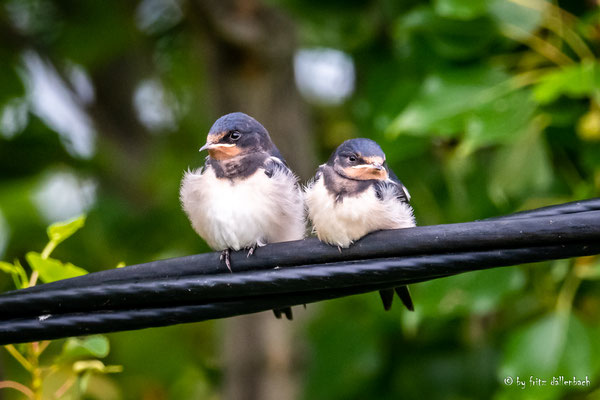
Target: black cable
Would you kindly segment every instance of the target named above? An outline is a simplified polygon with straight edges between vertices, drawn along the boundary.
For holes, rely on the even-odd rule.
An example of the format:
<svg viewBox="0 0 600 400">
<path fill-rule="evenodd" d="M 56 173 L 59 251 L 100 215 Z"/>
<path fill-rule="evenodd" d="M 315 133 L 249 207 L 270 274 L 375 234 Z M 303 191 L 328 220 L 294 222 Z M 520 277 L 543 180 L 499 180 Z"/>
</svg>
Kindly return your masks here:
<svg viewBox="0 0 600 400">
<path fill-rule="evenodd" d="M 430 256 L 410 257 L 402 259 L 365 261 L 343 266 L 330 264 L 316 267 L 288 268 L 271 271 L 260 271 L 229 275 L 229 284 L 219 275 L 202 277 L 205 281 L 190 279 L 181 281 L 175 285 L 163 287 L 160 282 L 154 282 L 158 290 L 186 292 L 186 283 L 195 294 L 182 297 L 172 305 L 164 306 L 170 302 L 157 301 L 155 308 L 149 305 L 126 309 L 89 310 L 79 313 L 50 314 L 16 318 L 0 322 L 0 344 L 25 342 L 77 335 L 83 335 L 160 326 L 225 317 L 318 301 L 376 290 L 394 285 L 427 280 L 474 270 L 511 265 L 516 262 L 523 263 L 596 254 L 600 253 L 600 242 L 517 249 L 505 249 Z M 196 297 L 198 286 L 218 294 L 225 286 L 232 296 L 219 297 L 215 302 L 211 297 Z M 207 302 L 203 304 L 196 303 L 202 299 Z"/>
<path fill-rule="evenodd" d="M 231 274 L 196 275 L 129 282 L 108 283 L 100 286 L 58 289 L 24 294 L 20 296 L 0 296 L 0 312 L 3 320 L 18 316 L 30 316 L 107 309 L 130 308 L 179 303 L 183 301 L 205 303 L 238 298 L 303 291 L 382 284 L 384 288 L 410 279 L 426 279 L 432 276 L 458 273 L 482 264 L 494 266 L 498 260 L 503 266 L 508 262 L 517 263 L 521 260 L 536 258 L 546 259 L 545 249 L 551 249 L 552 254 L 559 254 L 562 249 L 572 249 L 565 244 L 557 247 L 527 247 L 514 250 L 516 257 L 505 249 L 486 251 L 367 260 L 309 265 L 268 270 L 249 271 Z M 579 252 L 567 254 L 589 254 L 581 243 L 574 246 Z"/>
<path fill-rule="evenodd" d="M 340 252 L 337 248 L 320 243 L 316 239 L 274 244 L 258 249 L 252 257 L 246 258 L 245 251 L 232 254 L 234 274 L 229 274 L 215 253 L 165 260 L 101 272 L 0 295 L 0 338 L 6 343 L 72 335 L 156 326 L 193 320 L 204 320 L 310 302 L 451 275 L 470 270 L 551 259 L 596 254 L 600 252 L 600 211 L 588 211 L 600 208 L 600 198 L 521 213 L 492 220 L 376 232 Z M 129 320 L 139 314 L 139 321 Z"/>
<path fill-rule="evenodd" d="M 441 225 L 422 226 L 408 229 L 379 231 L 366 236 L 347 249 L 340 251 L 335 247 L 324 244 L 313 238 L 283 243 L 276 243 L 257 249 L 251 257 L 247 257 L 245 251 L 231 252 L 232 269 L 234 273 L 245 271 L 282 267 L 378 258 L 395 257 L 420 254 L 435 254 L 447 252 L 521 246 L 525 243 L 532 246 L 566 242 L 570 240 L 578 240 L 592 234 L 597 234 L 600 223 L 600 211 L 580 211 L 576 213 L 556 214 L 551 216 L 526 218 L 522 215 L 517 218 L 507 216 L 500 219 Z M 166 278 L 190 275 L 228 273 L 225 265 L 220 260 L 220 253 L 214 252 L 157 261 L 93 273 L 78 277 L 6 293 L 2 297 L 62 288 L 69 289 L 79 287 L 101 285 L 111 282 Z M 600 208 L 600 198 L 589 202 Z"/>
<path fill-rule="evenodd" d="M 539 217 L 547 217 L 579 213 L 590 211 L 600 211 L 600 198 L 576 201 L 562 204 L 543 207 L 532 210 L 527 210 L 504 216 L 494 217 L 485 219 L 486 221 L 516 219 Z"/>
</svg>

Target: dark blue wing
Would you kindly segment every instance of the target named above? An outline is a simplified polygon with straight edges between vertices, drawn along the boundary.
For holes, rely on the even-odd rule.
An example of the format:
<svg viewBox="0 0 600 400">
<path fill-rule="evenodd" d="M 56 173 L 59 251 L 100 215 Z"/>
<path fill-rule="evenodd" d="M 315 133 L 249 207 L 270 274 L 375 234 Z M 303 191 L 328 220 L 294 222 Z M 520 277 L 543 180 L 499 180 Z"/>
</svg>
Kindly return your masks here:
<svg viewBox="0 0 600 400">
<path fill-rule="evenodd" d="M 291 170 L 288 166 L 285 160 L 275 145 L 271 149 L 268 153 L 270 157 L 266 159 L 264 165 L 265 173 L 268 177 L 272 177 L 276 171 L 280 171 L 288 175 L 295 176 Z"/>
<path fill-rule="evenodd" d="M 388 172 L 389 177 L 388 181 L 378 182 L 375 188 L 377 194 L 380 199 L 382 195 L 382 188 L 388 185 L 394 185 L 394 190 L 398 199 L 410 205 L 410 195 L 407 189 L 395 174 L 388 166 L 386 162 L 384 165 Z"/>
</svg>

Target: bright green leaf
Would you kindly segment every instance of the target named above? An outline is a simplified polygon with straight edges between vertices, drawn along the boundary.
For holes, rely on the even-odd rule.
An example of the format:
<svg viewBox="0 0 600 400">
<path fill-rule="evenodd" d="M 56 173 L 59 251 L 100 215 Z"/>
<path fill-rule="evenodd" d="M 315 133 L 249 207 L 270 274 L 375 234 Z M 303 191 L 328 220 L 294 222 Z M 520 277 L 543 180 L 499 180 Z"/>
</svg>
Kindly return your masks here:
<svg viewBox="0 0 600 400">
<path fill-rule="evenodd" d="M 47 230 L 47 234 L 51 241 L 55 242 L 56 245 L 63 241 L 72 235 L 78 230 L 85 225 L 86 215 L 82 215 L 66 221 L 64 221 L 55 223 L 49 226 Z"/>
<path fill-rule="evenodd" d="M 86 358 L 92 357 L 103 358 L 107 356 L 110 350 L 109 340 L 104 335 L 93 335 L 82 339 L 76 338 L 70 338 L 64 343 L 62 351 L 58 358 L 58 360 L 62 362 L 70 360 Z"/>
<path fill-rule="evenodd" d="M 16 287 L 19 288 L 21 287 L 18 274 L 16 267 L 12 264 L 2 261 L 0 261 L 0 271 L 10 274 Z"/>
<path fill-rule="evenodd" d="M 50 258 L 44 259 L 39 253 L 33 252 L 29 252 L 26 256 L 27 261 L 33 270 L 35 270 L 39 273 L 41 280 L 46 283 L 70 278 L 87 274 L 87 271 L 70 263 L 63 263 L 58 260 Z"/>
<path fill-rule="evenodd" d="M 563 95 L 575 98 L 589 96 L 600 87 L 600 64 L 594 61 L 584 61 L 579 64 L 565 67 L 545 75 L 535 87 L 533 92 L 535 100 L 542 104 L 547 104 L 556 100 L 559 96 Z"/>
<path fill-rule="evenodd" d="M 0 261 L 0 271 L 10 274 L 17 289 L 20 289 L 27 286 L 28 279 L 26 274 L 22 266 L 16 261 L 14 265 L 4 261 Z"/>
<path fill-rule="evenodd" d="M 0 261 L 0 271 L 2 271 L 6 273 L 11 274 L 15 273 L 15 266 L 12 264 L 2 261 Z"/>
<path fill-rule="evenodd" d="M 73 371 L 77 374 L 94 372 L 95 373 L 107 374 L 110 373 L 118 373 L 123 371 L 123 367 L 119 365 L 106 365 L 102 362 L 98 360 L 81 360 L 83 361 L 78 361 L 73 364 Z"/>
<path fill-rule="evenodd" d="M 18 259 L 15 259 L 14 264 L 17 274 L 18 275 L 20 284 L 16 286 L 18 287 L 16 288 L 24 288 L 28 286 L 29 284 L 29 280 L 25 271 L 25 270 Z"/>
</svg>

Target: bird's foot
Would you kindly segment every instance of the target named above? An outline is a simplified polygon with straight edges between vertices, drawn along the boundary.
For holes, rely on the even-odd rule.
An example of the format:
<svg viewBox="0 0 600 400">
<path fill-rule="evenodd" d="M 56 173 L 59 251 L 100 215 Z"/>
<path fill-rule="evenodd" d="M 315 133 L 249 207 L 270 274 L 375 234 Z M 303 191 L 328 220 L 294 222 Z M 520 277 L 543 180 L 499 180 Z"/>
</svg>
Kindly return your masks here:
<svg viewBox="0 0 600 400">
<path fill-rule="evenodd" d="M 254 253 L 258 246 L 258 244 L 254 244 L 248 248 L 247 258 L 254 254 Z"/>
<path fill-rule="evenodd" d="M 226 249 L 224 250 L 223 250 L 220 257 L 220 261 L 224 261 L 226 266 L 231 274 L 232 272 L 230 260 L 230 249 Z"/>
</svg>

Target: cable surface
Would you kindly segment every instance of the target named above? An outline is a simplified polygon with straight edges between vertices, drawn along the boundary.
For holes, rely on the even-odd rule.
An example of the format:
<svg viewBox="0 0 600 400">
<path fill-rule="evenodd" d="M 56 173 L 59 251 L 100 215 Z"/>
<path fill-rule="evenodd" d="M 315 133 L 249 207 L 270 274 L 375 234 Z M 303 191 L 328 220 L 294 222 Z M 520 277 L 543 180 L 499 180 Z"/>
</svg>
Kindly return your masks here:
<svg viewBox="0 0 600 400">
<path fill-rule="evenodd" d="M 600 254 L 600 199 L 594 199 L 521 213 L 492 220 L 375 232 L 340 252 L 337 248 L 320 243 L 316 239 L 274 244 L 258 249 L 254 256 L 247 258 L 245 252 L 236 252 L 232 258 L 233 274 L 226 271 L 215 253 L 165 260 L 97 273 L 0 295 L 0 342 L 4 344 L 166 325 L 225 317 L 307 303 L 439 278 L 469 271 L 554 259 Z"/>
<path fill-rule="evenodd" d="M 135 307 L 120 309 L 102 309 L 83 305 L 83 312 L 62 312 L 57 314 L 45 313 L 28 317 L 18 317 L 0 322 L 0 343 L 4 344 L 78 335 L 136 329 L 221 318 L 287 306 L 310 303 L 327 299 L 368 292 L 398 285 L 424 281 L 469 271 L 512 265 L 517 260 L 522 263 L 587 255 L 600 253 L 600 243 L 591 243 L 537 247 L 532 249 L 509 249 L 442 255 L 378 260 L 357 263 L 351 267 L 328 264 L 321 267 L 291 268 L 273 271 L 256 271 L 260 274 L 248 273 L 230 275 L 231 279 L 224 279 L 221 275 L 202 278 L 209 278 L 198 287 L 198 281 L 185 279 L 175 282 L 152 282 L 146 289 L 156 286 L 157 292 L 149 293 L 150 297 L 136 297 L 141 303 L 120 302 L 118 306 L 131 305 Z M 218 298 L 202 297 L 207 295 L 206 291 L 224 295 Z M 173 293 L 181 293 L 181 297 L 159 298 L 163 295 L 173 296 Z M 123 293 L 134 292 L 131 288 L 122 287 Z M 224 293 L 219 290 L 226 287 L 229 292 Z M 277 274 L 279 278 L 275 279 L 268 274 Z M 74 299 L 83 298 L 80 292 Z"/>
<path fill-rule="evenodd" d="M 525 243 L 532 246 L 566 242 L 597 234 L 600 226 L 600 211 L 588 211 L 587 207 L 576 213 L 556 213 L 549 216 L 533 217 L 522 214 L 517 218 L 506 216 L 499 219 L 442 225 L 421 226 L 407 229 L 378 231 L 366 236 L 341 252 L 335 247 L 319 242 L 317 238 L 310 238 L 298 241 L 272 244 L 257 249 L 252 257 L 247 257 L 246 251 L 231 252 L 232 269 L 234 273 L 253 270 L 334 262 L 424 254 L 433 254 L 456 251 L 488 249 L 521 246 Z M 111 282 L 174 277 L 189 275 L 230 273 L 220 259 L 220 252 L 213 252 L 184 257 L 162 260 L 99 272 L 7 293 L 2 296 L 18 293 L 44 291 L 51 289 L 101 285 Z M 588 202 L 600 208 L 600 199 Z M 574 206 L 569 202 L 565 207 L 571 211 Z"/>
</svg>

